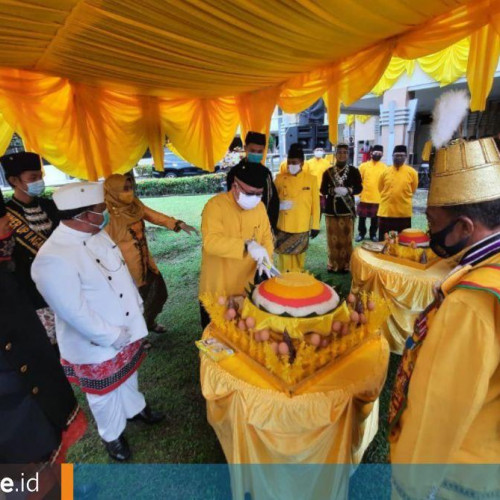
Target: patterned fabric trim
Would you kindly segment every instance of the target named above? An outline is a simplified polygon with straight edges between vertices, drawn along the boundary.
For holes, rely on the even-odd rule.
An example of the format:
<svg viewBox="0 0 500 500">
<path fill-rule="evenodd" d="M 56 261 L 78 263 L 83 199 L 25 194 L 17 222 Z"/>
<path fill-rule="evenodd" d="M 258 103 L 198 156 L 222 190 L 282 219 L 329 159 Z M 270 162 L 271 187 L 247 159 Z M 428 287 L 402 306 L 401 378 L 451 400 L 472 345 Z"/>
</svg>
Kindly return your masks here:
<svg viewBox="0 0 500 500">
<path fill-rule="evenodd" d="M 114 390 L 126 381 L 139 367 L 146 356 L 146 352 L 143 348 L 142 341 L 138 340 L 120 352 L 112 359 L 99 364 L 80 365 L 72 364 L 61 358 L 61 363 L 65 373 L 69 381 L 79 386 L 86 393 L 100 395 L 106 394 Z"/>
</svg>

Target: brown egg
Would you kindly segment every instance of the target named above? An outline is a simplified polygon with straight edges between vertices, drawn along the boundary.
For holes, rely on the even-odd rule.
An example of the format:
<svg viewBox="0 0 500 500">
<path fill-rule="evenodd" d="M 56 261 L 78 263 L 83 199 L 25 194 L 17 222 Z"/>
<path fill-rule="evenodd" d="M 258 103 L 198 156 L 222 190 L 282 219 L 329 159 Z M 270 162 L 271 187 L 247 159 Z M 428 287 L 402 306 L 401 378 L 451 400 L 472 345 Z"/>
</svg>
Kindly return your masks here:
<svg viewBox="0 0 500 500">
<path fill-rule="evenodd" d="M 256 331 L 254 335 L 254 339 L 256 342 L 260 342 L 262 340 L 261 335 L 259 331 Z"/>
<path fill-rule="evenodd" d="M 276 342 L 271 342 L 270 345 L 271 348 L 275 354 L 278 354 L 278 343 Z"/>
<path fill-rule="evenodd" d="M 226 304 L 226 298 L 222 296 L 219 296 L 218 300 L 218 304 L 223 306 L 224 305 Z"/>
<path fill-rule="evenodd" d="M 269 340 L 270 336 L 269 330 L 265 329 L 260 331 L 260 337 L 262 341 L 266 341 Z"/>
<path fill-rule="evenodd" d="M 332 331 L 335 332 L 340 332 L 342 328 L 342 323 L 339 321 L 334 321 L 332 324 Z"/>
<path fill-rule="evenodd" d="M 247 328 L 246 329 L 246 325 L 245 321 L 240 319 L 238 322 L 238 328 L 241 330 L 245 331 Z"/>
<path fill-rule="evenodd" d="M 229 321 L 233 320 L 236 316 L 236 311 L 233 309 L 231 308 L 227 310 L 225 314 L 225 319 Z"/>
<path fill-rule="evenodd" d="M 326 347 L 330 344 L 331 340 L 328 338 L 323 338 L 321 341 L 321 347 Z"/>
<path fill-rule="evenodd" d="M 354 294 L 350 293 L 347 298 L 347 302 L 351 304 L 354 304 L 356 301 L 356 296 Z"/>
<path fill-rule="evenodd" d="M 372 311 L 374 310 L 376 306 L 374 301 L 370 300 L 369 302 L 368 300 L 367 306 L 368 310 Z"/>
<path fill-rule="evenodd" d="M 247 317 L 245 321 L 246 322 L 246 326 L 250 329 L 255 327 L 256 323 L 256 320 L 252 317 Z"/>
<path fill-rule="evenodd" d="M 341 333 L 343 337 L 349 334 L 349 325 L 350 324 L 346 323 L 344 324 L 343 324 Z"/>
<path fill-rule="evenodd" d="M 350 315 L 350 319 L 352 322 L 357 324 L 359 321 L 359 315 L 356 311 L 352 311 Z"/>
<path fill-rule="evenodd" d="M 282 355 L 286 355 L 289 354 L 289 349 L 288 345 L 284 342 L 280 342 L 278 345 L 278 353 Z"/>
<path fill-rule="evenodd" d="M 321 337 L 318 333 L 314 333 L 309 336 L 309 341 L 311 345 L 315 346 L 319 346 L 321 342 Z"/>
<path fill-rule="evenodd" d="M 367 319 L 365 313 L 364 315 L 363 313 L 359 315 L 359 320 L 361 324 L 365 324 L 367 323 Z"/>
</svg>

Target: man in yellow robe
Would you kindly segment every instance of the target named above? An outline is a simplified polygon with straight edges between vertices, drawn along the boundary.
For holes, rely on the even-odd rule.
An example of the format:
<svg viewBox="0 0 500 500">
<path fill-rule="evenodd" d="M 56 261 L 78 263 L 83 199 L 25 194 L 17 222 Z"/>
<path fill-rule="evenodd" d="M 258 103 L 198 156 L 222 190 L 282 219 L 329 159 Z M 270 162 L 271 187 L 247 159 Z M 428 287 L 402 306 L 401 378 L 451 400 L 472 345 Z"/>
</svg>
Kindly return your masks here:
<svg viewBox="0 0 500 500">
<path fill-rule="evenodd" d="M 269 219 L 261 197 L 267 177 L 266 168 L 259 164 L 243 161 L 233 168 L 234 178 L 230 191 L 216 195 L 207 202 L 202 213 L 202 258 L 199 291 L 200 296 L 206 292 L 224 295 L 243 295 L 248 284 L 253 282 L 256 271 L 268 274 L 265 265 L 272 263 L 273 239 Z M 202 326 L 204 327 L 211 321 L 207 313 L 200 303 Z"/>
<path fill-rule="evenodd" d="M 305 162 L 304 167 L 304 172 L 308 173 L 314 176 L 317 181 L 318 189 L 320 188 L 324 172 L 331 166 L 331 162 L 325 157 L 325 152 L 323 148 L 316 148 L 313 152 L 314 156 Z"/>
<path fill-rule="evenodd" d="M 371 241 L 378 241 L 377 233 L 378 231 L 378 219 L 377 214 L 380 202 L 379 182 L 380 178 L 387 168 L 387 165 L 381 161 L 383 154 L 383 147 L 380 145 L 375 145 L 372 150 L 371 155 L 371 160 L 363 163 L 359 166 L 359 170 L 362 181 L 363 189 L 360 195 L 360 202 L 357 208 L 357 212 L 359 220 L 358 225 L 358 235 L 356 238 L 356 242 L 364 241 L 367 231 L 366 222 L 366 218 L 370 218 L 370 228 L 369 233 Z"/>
<path fill-rule="evenodd" d="M 381 197 L 377 215 L 379 219 L 379 240 L 383 242 L 385 233 L 391 231 L 395 231 L 400 232 L 405 229 L 411 227 L 412 207 L 412 198 L 418 187 L 418 175 L 415 169 L 405 163 L 407 155 L 407 149 L 405 145 L 399 145 L 394 148 L 393 157 L 393 166 L 386 169 L 380 177 L 379 186 L 380 197 Z"/>
<path fill-rule="evenodd" d="M 304 271 L 305 255 L 309 242 L 309 237 L 314 238 L 319 234 L 320 220 L 320 206 L 319 191 L 316 179 L 314 176 L 303 171 L 304 161 L 304 154 L 300 145 L 296 143 L 290 146 L 287 162 L 288 172 L 278 174 L 275 183 L 280 199 L 280 211 L 276 234 L 276 252 L 278 256 L 278 267 L 281 272 L 292 271 Z"/>
<path fill-rule="evenodd" d="M 451 258 L 456 266 L 437 290 L 436 299 L 417 320 L 413 336 L 408 341 L 397 376 L 389 413 L 394 496 L 406 498 L 463 498 L 457 492 L 466 492 L 468 498 L 496 498 L 500 488 L 498 467 L 462 467 L 456 464 L 500 464 L 500 285 L 500 152 L 493 139 L 489 138 L 449 146 L 437 151 L 431 180 L 427 211 L 432 249 L 440 256 Z M 430 467 L 407 467 L 393 464 L 443 464 Z M 476 188 L 470 189 L 472 181 Z"/>
</svg>

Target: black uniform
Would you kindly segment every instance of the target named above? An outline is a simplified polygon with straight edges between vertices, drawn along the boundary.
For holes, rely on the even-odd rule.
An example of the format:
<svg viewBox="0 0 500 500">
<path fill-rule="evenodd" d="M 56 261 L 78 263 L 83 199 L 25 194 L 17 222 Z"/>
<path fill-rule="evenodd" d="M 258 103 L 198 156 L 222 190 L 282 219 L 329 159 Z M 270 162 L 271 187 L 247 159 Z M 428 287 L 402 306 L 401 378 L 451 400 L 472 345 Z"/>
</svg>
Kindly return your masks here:
<svg viewBox="0 0 500 500">
<path fill-rule="evenodd" d="M 362 190 L 362 181 L 360 173 L 358 169 L 352 166 L 347 166 L 348 172 L 342 187 L 350 188 L 350 193 L 343 197 L 335 196 L 334 190 L 337 186 L 333 175 L 334 167 L 330 168 L 324 172 L 320 192 L 326 199 L 326 205 L 324 211 L 326 215 L 341 216 L 352 215 L 354 219 L 356 213 L 354 195 L 360 194 Z"/>
<path fill-rule="evenodd" d="M 38 251 L 59 223 L 59 216 L 55 203 L 51 200 L 43 198 L 34 198 L 31 203 L 25 204 L 13 197 L 6 205 L 15 235 L 16 242 L 13 257 L 19 282 L 28 295 L 35 309 L 48 307 L 43 298 L 39 293 L 31 277 L 31 265 Z"/>
<path fill-rule="evenodd" d="M 13 272 L 9 270 L 6 263 L 0 263 L 0 316 L 2 324 L 0 334 L 0 463 L 20 463 L 43 462 L 58 448 L 61 441 L 62 433 L 79 408 L 70 385 L 32 305 Z"/>
</svg>

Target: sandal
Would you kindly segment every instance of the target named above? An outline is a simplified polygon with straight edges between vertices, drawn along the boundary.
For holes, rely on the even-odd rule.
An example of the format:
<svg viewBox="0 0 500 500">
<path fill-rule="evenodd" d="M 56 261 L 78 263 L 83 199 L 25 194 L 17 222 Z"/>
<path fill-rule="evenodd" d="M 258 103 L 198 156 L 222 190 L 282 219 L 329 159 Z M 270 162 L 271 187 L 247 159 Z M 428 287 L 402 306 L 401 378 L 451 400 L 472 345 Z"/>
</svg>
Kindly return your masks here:
<svg viewBox="0 0 500 500">
<path fill-rule="evenodd" d="M 162 324 L 156 323 L 155 324 L 151 330 L 153 332 L 161 334 L 162 333 L 166 333 L 167 331 L 167 329 Z"/>
</svg>

